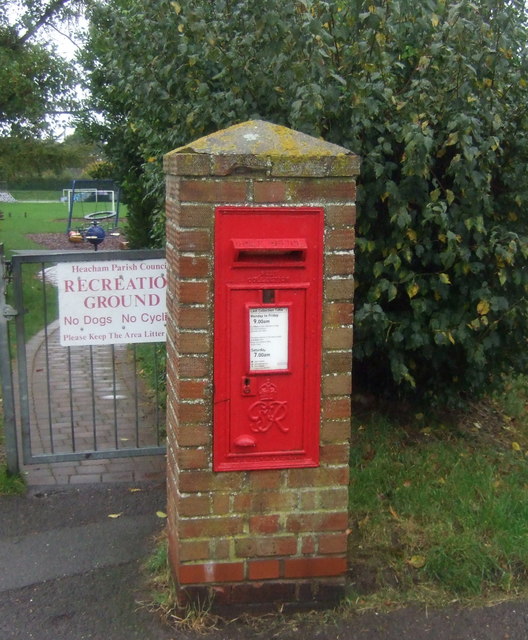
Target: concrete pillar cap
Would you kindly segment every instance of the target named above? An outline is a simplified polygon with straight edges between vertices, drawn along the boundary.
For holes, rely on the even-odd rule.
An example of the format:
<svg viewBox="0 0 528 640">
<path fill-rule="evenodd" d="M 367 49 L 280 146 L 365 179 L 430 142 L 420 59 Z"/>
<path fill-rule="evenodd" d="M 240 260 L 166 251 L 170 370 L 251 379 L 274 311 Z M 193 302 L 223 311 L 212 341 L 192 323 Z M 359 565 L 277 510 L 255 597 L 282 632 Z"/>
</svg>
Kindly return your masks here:
<svg viewBox="0 0 528 640">
<path fill-rule="evenodd" d="M 283 155 L 296 157 L 305 156 L 331 156 L 354 155 L 351 151 L 343 147 L 285 127 L 260 120 L 252 120 L 226 128 L 171 151 L 168 155 L 184 153 L 192 153 L 216 155 L 254 155 L 279 156 Z"/>
</svg>

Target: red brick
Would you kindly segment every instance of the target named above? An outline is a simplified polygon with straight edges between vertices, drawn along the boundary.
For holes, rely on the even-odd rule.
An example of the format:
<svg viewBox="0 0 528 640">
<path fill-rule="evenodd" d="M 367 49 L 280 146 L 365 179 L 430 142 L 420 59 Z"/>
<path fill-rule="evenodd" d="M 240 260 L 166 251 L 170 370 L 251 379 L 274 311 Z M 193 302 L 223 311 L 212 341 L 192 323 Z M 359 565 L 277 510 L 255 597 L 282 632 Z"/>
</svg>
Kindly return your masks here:
<svg viewBox="0 0 528 640">
<path fill-rule="evenodd" d="M 345 204 L 343 205 L 327 205 L 325 208 L 325 218 L 326 224 L 330 227 L 348 227 L 354 225 L 356 220 L 356 206 L 353 204 Z"/>
<path fill-rule="evenodd" d="M 325 274 L 329 276 L 347 276 L 354 273 L 355 257 L 352 252 L 347 252 L 347 253 L 327 255 L 325 261 Z"/>
<path fill-rule="evenodd" d="M 254 203 L 277 203 L 286 201 L 286 183 L 282 181 L 274 181 L 272 182 L 268 181 L 264 182 L 258 181 L 253 182 L 254 192 Z"/>
<path fill-rule="evenodd" d="M 208 154 L 186 153 L 181 153 L 169 153 L 164 158 L 164 170 L 169 176 L 169 181 L 174 179 L 174 175 L 182 176 L 185 175 L 209 175 L 211 159 Z"/>
<path fill-rule="evenodd" d="M 212 228 L 214 220 L 214 216 L 215 210 L 213 205 L 208 205 L 200 204 L 196 205 L 184 204 L 180 204 L 179 221 L 180 226 L 184 228 Z"/>
<path fill-rule="evenodd" d="M 215 493 L 213 496 L 213 515 L 222 515 L 230 513 L 230 500 L 231 496 L 227 493 Z"/>
<path fill-rule="evenodd" d="M 280 575 L 280 564 L 278 560 L 260 560 L 256 561 L 250 561 L 248 564 L 248 576 L 250 580 L 260 580 L 277 579 Z"/>
<path fill-rule="evenodd" d="M 252 471 L 249 477 L 249 483 L 251 491 L 266 489 L 277 489 L 280 487 L 282 480 L 282 471 L 278 470 L 270 470 L 260 471 Z"/>
<path fill-rule="evenodd" d="M 167 530 L 168 538 L 168 556 L 169 564 L 172 570 L 173 575 L 177 575 L 177 572 L 180 560 L 179 551 L 179 543 L 177 534 L 175 529 L 169 526 Z"/>
<path fill-rule="evenodd" d="M 351 350 L 353 345 L 353 331 L 352 327 L 325 327 L 323 330 L 323 345 L 324 349 L 335 350 Z"/>
<path fill-rule="evenodd" d="M 334 352 L 327 352 L 323 354 L 323 373 L 327 374 L 336 373 L 346 373 L 351 371 L 352 365 L 352 352 L 351 348 L 347 350 Z M 326 347 L 327 350 L 329 347 Z"/>
<path fill-rule="evenodd" d="M 213 474 L 208 471 L 189 471 L 180 473 L 178 478 L 179 486 L 179 490 L 183 493 L 187 493 L 209 491 L 213 488 Z"/>
<path fill-rule="evenodd" d="M 205 560 L 209 558 L 209 545 L 208 541 L 200 540 L 191 540 L 189 541 L 183 541 L 180 543 L 179 556 L 181 562 L 201 560 Z"/>
<path fill-rule="evenodd" d="M 180 469 L 184 470 L 195 469 L 203 469 L 208 467 L 209 463 L 207 451 L 204 449 L 180 449 L 178 453 L 178 462 Z"/>
<path fill-rule="evenodd" d="M 203 252 L 210 251 L 212 247 L 212 235 L 208 230 L 192 229 L 190 230 L 180 230 L 176 235 L 176 246 L 178 251 L 183 252 Z"/>
<path fill-rule="evenodd" d="M 296 601 L 296 584 L 291 581 L 247 581 L 243 583 L 228 585 L 229 589 L 222 589 L 222 594 L 215 594 L 215 604 L 221 601 L 222 595 L 224 598 L 223 602 L 228 605 L 235 604 L 255 604 L 264 605 L 276 602 L 279 606 L 285 603 Z"/>
<path fill-rule="evenodd" d="M 303 511 L 313 511 L 317 508 L 318 504 L 318 500 L 319 491 L 315 490 L 309 490 L 300 492 L 300 509 Z"/>
<path fill-rule="evenodd" d="M 196 279 L 205 278 L 210 275 L 210 262 L 208 258 L 203 256 L 194 256 L 182 255 L 177 258 L 176 272 L 179 278 Z"/>
<path fill-rule="evenodd" d="M 354 293 L 354 288 L 355 284 L 352 278 L 338 278 L 334 279 L 328 279 L 325 281 L 324 290 L 325 300 L 329 301 L 334 300 L 352 300 Z"/>
<path fill-rule="evenodd" d="M 343 467 L 333 468 L 320 467 L 308 470 L 306 469 L 291 469 L 289 474 L 288 483 L 289 487 L 331 487 L 343 485 L 348 485 L 349 477 L 349 470 L 347 465 Z M 312 473 L 307 473 L 309 471 Z"/>
<path fill-rule="evenodd" d="M 306 532 L 333 531 L 345 531 L 348 525 L 348 513 L 345 512 L 341 513 L 331 513 L 295 514 L 288 517 L 286 526 L 287 530 L 293 533 Z"/>
<path fill-rule="evenodd" d="M 303 536 L 301 544 L 301 552 L 306 555 L 312 555 L 316 550 L 316 540 L 314 536 Z"/>
<path fill-rule="evenodd" d="M 208 445 L 211 439 L 211 435 L 210 428 L 204 425 L 184 425 L 179 428 L 177 432 L 177 443 L 179 447 L 198 447 Z"/>
<path fill-rule="evenodd" d="M 200 202 L 223 203 L 230 203 L 245 202 L 247 198 L 247 185 L 245 180 L 234 181 L 222 180 L 202 180 L 182 179 L 180 186 L 180 198 L 181 202 Z"/>
<path fill-rule="evenodd" d="M 346 558 L 340 557 L 327 557 L 323 558 L 300 558 L 286 559 L 284 562 L 284 578 L 309 578 L 327 576 L 337 576 L 346 573 L 347 569 L 347 562 Z"/>
<path fill-rule="evenodd" d="M 166 175 L 166 199 L 174 201 L 179 199 L 179 189 L 180 179 L 173 175 Z"/>
<path fill-rule="evenodd" d="M 340 533 L 336 534 L 322 535 L 319 538 L 319 552 L 322 554 L 343 554 L 347 552 L 348 542 L 348 535 L 345 533 Z"/>
<path fill-rule="evenodd" d="M 355 233 L 354 229 L 330 229 L 325 236 L 325 250 L 329 252 L 339 250 L 352 250 L 355 245 Z"/>
<path fill-rule="evenodd" d="M 333 444 L 331 445 L 326 445 L 321 447 L 321 463 L 332 465 L 339 464 L 346 464 L 349 459 L 349 446 L 345 444 Z"/>
<path fill-rule="evenodd" d="M 352 388 L 352 378 L 351 374 L 338 374 L 336 375 L 324 376 L 323 381 L 323 393 L 325 396 L 336 395 L 350 395 Z"/>
<path fill-rule="evenodd" d="M 347 443 L 351 432 L 350 420 L 334 421 L 323 421 L 321 428 L 321 441 L 322 445 L 326 444 L 341 443 Z"/>
<path fill-rule="evenodd" d="M 240 538 L 235 540 L 235 551 L 238 557 L 261 557 L 284 556 L 290 556 L 296 554 L 297 550 L 297 536 L 266 536 L 262 537 Z"/>
<path fill-rule="evenodd" d="M 213 553 L 211 556 L 212 559 L 217 560 L 230 560 L 233 554 L 231 552 L 231 540 L 215 540 L 213 545 L 214 549 Z"/>
<path fill-rule="evenodd" d="M 268 534 L 277 533 L 279 530 L 279 515 L 258 515 L 250 517 L 249 524 L 251 533 Z"/>
<path fill-rule="evenodd" d="M 349 417 L 351 414 L 351 400 L 349 396 L 345 397 L 331 397 L 323 398 L 322 409 L 322 415 L 323 419 L 331 420 L 334 419 L 343 419 Z"/>
<path fill-rule="evenodd" d="M 177 351 L 182 354 L 191 353 L 198 353 L 207 354 L 210 349 L 210 337 L 206 332 L 186 331 L 181 331 L 176 333 L 175 338 L 175 342 Z"/>
<path fill-rule="evenodd" d="M 177 242 L 177 235 L 178 231 L 173 214 L 168 213 L 167 214 L 168 217 L 166 225 L 166 243 L 168 252 L 173 251 L 176 246 Z"/>
<path fill-rule="evenodd" d="M 180 491 L 190 493 L 214 490 L 219 491 L 227 491 L 238 492 L 242 488 L 243 482 L 243 474 L 237 473 L 229 473 L 215 474 L 211 471 L 191 471 L 193 472 L 181 473 L 179 476 Z"/>
<path fill-rule="evenodd" d="M 216 537 L 223 538 L 236 535 L 242 533 L 243 525 L 242 519 L 238 517 L 217 517 L 207 518 L 197 518 L 190 520 L 181 519 L 179 523 L 181 539 Z"/>
<path fill-rule="evenodd" d="M 205 307 L 186 307 L 179 305 L 176 311 L 178 326 L 182 329 L 210 329 L 209 320 L 209 310 Z"/>
<path fill-rule="evenodd" d="M 209 302 L 210 283 L 206 281 L 202 282 L 203 281 L 194 282 L 196 281 L 183 281 L 178 284 L 176 295 L 177 299 L 180 304 L 204 304 Z"/>
<path fill-rule="evenodd" d="M 190 400 L 203 399 L 206 397 L 209 384 L 207 380 L 182 380 L 178 379 L 176 382 L 176 393 L 180 399 L 186 399 Z"/>
<path fill-rule="evenodd" d="M 179 402 L 177 406 L 178 420 L 182 426 L 185 423 L 191 424 L 204 422 L 207 416 L 206 406 L 201 403 L 193 403 Z"/>
<path fill-rule="evenodd" d="M 297 503 L 297 492 L 288 491 L 272 492 L 264 491 L 266 492 L 256 493 L 252 496 L 251 505 L 251 509 L 253 513 L 264 513 L 276 511 L 289 511 L 295 508 Z"/>
<path fill-rule="evenodd" d="M 245 492 L 236 494 L 233 498 L 233 508 L 234 512 L 241 513 L 245 513 L 249 511 L 251 507 L 252 498 L 252 494 Z"/>
<path fill-rule="evenodd" d="M 331 301 L 324 304 L 323 311 L 323 323 L 326 325 L 349 325 L 353 323 L 354 311 L 354 304 L 350 302 Z"/>
<path fill-rule="evenodd" d="M 196 516 L 209 515 L 210 511 L 210 501 L 208 495 L 202 496 L 191 494 L 180 498 L 179 503 L 179 515 L 186 517 L 192 517 Z"/>
<path fill-rule="evenodd" d="M 337 512 L 345 512 L 348 508 L 349 489 L 346 485 L 342 487 L 336 487 L 324 489 L 319 492 L 319 497 L 321 508 L 328 511 Z"/>
<path fill-rule="evenodd" d="M 178 579 L 180 584 L 194 584 L 207 583 L 238 582 L 243 580 L 244 576 L 244 567 L 243 563 L 209 563 L 205 564 L 181 565 L 178 570 Z"/>
<path fill-rule="evenodd" d="M 356 195 L 355 181 L 351 179 L 346 180 L 340 179 L 318 179 L 312 180 L 308 179 L 303 181 L 292 181 L 288 186 L 288 193 L 294 199 L 301 202 L 318 202 L 329 201 L 333 202 L 340 201 L 347 202 L 351 204 L 354 202 Z"/>
<path fill-rule="evenodd" d="M 178 356 L 177 361 L 176 368 L 180 376 L 188 378 L 195 377 L 200 378 L 210 374 L 210 359 L 202 355 L 192 355 Z"/>
</svg>

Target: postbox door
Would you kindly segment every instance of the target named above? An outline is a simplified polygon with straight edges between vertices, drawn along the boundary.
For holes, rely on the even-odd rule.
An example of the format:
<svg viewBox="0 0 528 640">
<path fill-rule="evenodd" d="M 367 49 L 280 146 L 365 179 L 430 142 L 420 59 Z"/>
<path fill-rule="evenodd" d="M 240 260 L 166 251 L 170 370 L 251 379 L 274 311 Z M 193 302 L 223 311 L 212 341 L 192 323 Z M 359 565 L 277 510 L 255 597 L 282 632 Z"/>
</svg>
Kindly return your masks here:
<svg viewBox="0 0 528 640">
<path fill-rule="evenodd" d="M 286 225 L 272 237 L 228 240 L 225 233 L 226 256 L 217 275 L 215 290 L 215 344 L 214 469 L 218 471 L 317 466 L 319 454 L 321 317 L 321 286 L 315 274 L 319 274 L 320 260 L 314 255 L 316 243 L 301 237 L 292 237 L 292 230 Z M 311 256 L 317 268 L 306 267 Z M 223 242 L 221 229 L 216 242 Z M 293 216 L 293 231 L 297 230 Z"/>
</svg>

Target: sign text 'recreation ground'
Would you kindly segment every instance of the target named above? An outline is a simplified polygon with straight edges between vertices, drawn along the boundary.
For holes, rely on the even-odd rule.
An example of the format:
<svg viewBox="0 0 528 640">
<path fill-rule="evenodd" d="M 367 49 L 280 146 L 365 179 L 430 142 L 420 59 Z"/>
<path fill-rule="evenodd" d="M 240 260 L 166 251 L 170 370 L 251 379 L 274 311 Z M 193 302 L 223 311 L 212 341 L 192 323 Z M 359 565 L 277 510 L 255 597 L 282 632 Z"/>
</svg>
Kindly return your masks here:
<svg viewBox="0 0 528 640">
<path fill-rule="evenodd" d="M 166 261 L 162 259 L 130 261 L 126 260 L 86 263 L 59 263 L 57 267 L 59 295 L 60 340 L 63 346 L 131 343 L 164 341 L 166 321 Z"/>
</svg>

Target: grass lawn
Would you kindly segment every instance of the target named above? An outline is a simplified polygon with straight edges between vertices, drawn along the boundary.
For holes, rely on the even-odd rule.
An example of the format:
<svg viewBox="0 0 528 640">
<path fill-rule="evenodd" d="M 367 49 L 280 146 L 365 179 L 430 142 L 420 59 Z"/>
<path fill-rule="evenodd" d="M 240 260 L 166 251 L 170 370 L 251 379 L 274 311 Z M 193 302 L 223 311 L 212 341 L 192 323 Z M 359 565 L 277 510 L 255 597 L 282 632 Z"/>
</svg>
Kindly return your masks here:
<svg viewBox="0 0 528 640">
<path fill-rule="evenodd" d="M 393 417 L 374 412 L 355 418 L 351 462 L 350 505 L 352 517 L 350 531 L 350 557 L 354 581 L 352 598 L 363 607 L 379 606 L 380 602 L 396 604 L 418 601 L 439 605 L 455 600 L 502 599 L 525 593 L 528 586 L 528 425 L 524 407 L 528 398 L 528 380 L 505 383 L 505 393 L 481 403 L 459 421 L 432 420 L 421 413 Z"/>
<path fill-rule="evenodd" d="M 58 202 L 46 203 L 36 203 L 17 202 L 13 203 L 0 203 L 0 209 L 5 217 L 0 222 L 0 241 L 4 244 L 7 256 L 14 250 L 41 249 L 43 248 L 28 238 L 28 234 L 37 233 L 66 233 L 68 212 L 66 204 Z"/>
</svg>

